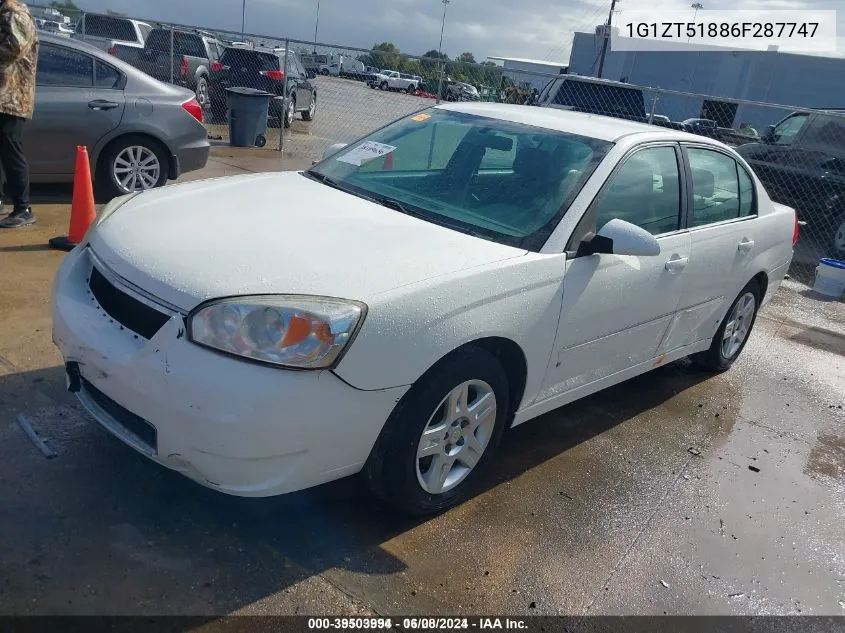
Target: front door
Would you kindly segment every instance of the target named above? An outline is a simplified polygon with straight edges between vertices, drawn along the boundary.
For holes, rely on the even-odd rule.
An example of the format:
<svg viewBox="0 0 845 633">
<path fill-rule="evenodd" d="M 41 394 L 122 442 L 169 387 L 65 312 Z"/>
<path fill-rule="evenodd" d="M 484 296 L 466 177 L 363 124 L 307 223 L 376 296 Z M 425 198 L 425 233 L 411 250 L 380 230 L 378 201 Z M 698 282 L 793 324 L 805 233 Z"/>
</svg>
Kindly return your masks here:
<svg viewBox="0 0 845 633">
<path fill-rule="evenodd" d="M 100 140 L 120 124 L 125 106 L 125 98 L 121 85 L 124 78 L 116 69 L 84 53 L 56 45 L 44 43 L 40 48 L 37 75 L 36 109 L 32 122 L 25 127 L 24 146 L 34 178 L 56 177 L 61 179 L 74 173 L 77 146 L 82 145 L 92 150 Z"/>
<path fill-rule="evenodd" d="M 656 236 L 661 248 L 660 256 L 636 257 L 607 254 L 573 257 L 566 264 L 562 309 L 554 351 L 540 399 L 562 395 L 636 366 L 650 362 L 661 353 L 663 340 L 676 311 L 683 287 L 687 282 L 686 268 L 690 255 L 690 234 L 681 228 L 682 210 L 685 206 L 685 187 L 681 177 L 679 148 L 673 144 L 646 146 L 629 155 L 610 178 L 576 230 L 568 250 L 576 250 L 581 237 L 599 229 L 612 219 L 619 218 L 644 228 Z"/>
</svg>

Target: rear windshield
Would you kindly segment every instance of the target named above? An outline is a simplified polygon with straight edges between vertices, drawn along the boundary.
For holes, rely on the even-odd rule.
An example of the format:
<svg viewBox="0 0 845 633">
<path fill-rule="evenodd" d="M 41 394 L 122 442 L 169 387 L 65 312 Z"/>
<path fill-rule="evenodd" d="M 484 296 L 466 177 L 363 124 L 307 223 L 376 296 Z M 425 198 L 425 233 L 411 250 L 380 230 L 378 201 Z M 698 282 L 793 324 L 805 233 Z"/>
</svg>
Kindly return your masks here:
<svg viewBox="0 0 845 633">
<path fill-rule="evenodd" d="M 640 90 L 571 80 L 564 80 L 553 100 L 552 104 L 572 107 L 580 111 L 618 117 L 641 119 L 645 116 L 644 96 Z"/>
<path fill-rule="evenodd" d="M 202 38 L 198 35 L 191 33 L 177 31 L 173 33 L 173 46 L 176 54 L 203 58 L 207 55 Z M 147 40 L 145 45 L 147 49 L 165 52 L 170 52 L 171 48 L 171 31 L 167 29 L 154 29 Z"/>
<path fill-rule="evenodd" d="M 221 59 L 221 63 L 234 69 L 246 68 L 250 70 L 266 71 L 271 70 L 281 70 L 280 58 L 276 55 L 233 48 L 226 48 Z"/>
<path fill-rule="evenodd" d="M 87 14 L 84 19 L 84 34 L 87 36 L 134 42 L 138 40 L 138 36 L 131 22 L 125 19 L 109 16 Z"/>
</svg>

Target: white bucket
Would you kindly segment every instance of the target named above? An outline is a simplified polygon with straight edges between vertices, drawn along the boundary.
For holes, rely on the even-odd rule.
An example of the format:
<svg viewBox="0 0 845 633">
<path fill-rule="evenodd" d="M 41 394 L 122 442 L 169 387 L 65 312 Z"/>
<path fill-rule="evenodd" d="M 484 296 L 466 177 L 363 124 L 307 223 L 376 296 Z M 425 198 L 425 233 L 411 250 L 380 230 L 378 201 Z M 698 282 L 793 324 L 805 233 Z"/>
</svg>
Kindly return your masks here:
<svg viewBox="0 0 845 633">
<path fill-rule="evenodd" d="M 823 258 L 816 270 L 816 276 L 814 286 L 814 291 L 826 296 L 834 297 L 838 298 L 845 294 L 845 262 L 833 259 Z"/>
</svg>

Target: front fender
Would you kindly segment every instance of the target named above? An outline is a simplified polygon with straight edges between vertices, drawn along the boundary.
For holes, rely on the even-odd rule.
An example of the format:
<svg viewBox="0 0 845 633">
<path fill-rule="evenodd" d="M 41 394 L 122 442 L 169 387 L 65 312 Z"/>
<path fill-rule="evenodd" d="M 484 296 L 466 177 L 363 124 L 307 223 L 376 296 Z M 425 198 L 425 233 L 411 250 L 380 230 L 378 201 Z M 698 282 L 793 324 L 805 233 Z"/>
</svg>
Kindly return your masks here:
<svg viewBox="0 0 845 633">
<path fill-rule="evenodd" d="M 530 254 L 397 289 L 368 300 L 368 313 L 361 330 L 334 373 L 358 389 L 372 390 L 411 385 L 440 359 L 461 346 L 483 338 L 494 337 L 510 339 L 521 348 L 527 360 L 527 378 L 522 407 L 532 402 L 542 385 L 551 355 L 559 321 L 566 259 L 565 255 Z"/>
</svg>

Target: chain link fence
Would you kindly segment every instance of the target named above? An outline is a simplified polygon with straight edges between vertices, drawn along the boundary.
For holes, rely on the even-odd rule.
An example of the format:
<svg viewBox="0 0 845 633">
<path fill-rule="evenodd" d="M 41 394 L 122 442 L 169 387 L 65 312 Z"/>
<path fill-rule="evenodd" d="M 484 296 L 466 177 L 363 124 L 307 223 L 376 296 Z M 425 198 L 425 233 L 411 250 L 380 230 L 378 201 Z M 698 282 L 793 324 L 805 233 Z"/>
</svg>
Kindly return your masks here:
<svg viewBox="0 0 845 633">
<path fill-rule="evenodd" d="M 717 139 L 737 149 L 764 183 L 772 199 L 796 209 L 803 224 L 792 273 L 808 283 L 821 256 L 845 259 L 845 112 L 800 108 L 650 88 L 571 75 L 511 71 L 494 63 L 408 55 L 386 44 L 372 50 L 159 23 L 111 15 L 81 14 L 74 17 L 75 37 L 89 42 L 157 78 L 193 90 L 206 112 L 206 122 L 212 142 L 228 143 L 227 87 L 255 88 L 272 93 L 270 126 L 261 146 L 312 161 L 319 159 L 330 144 L 351 142 L 384 125 L 442 101 L 479 101 L 555 107 L 637 121 Z M 736 179 L 721 182 L 727 196 L 740 187 Z"/>
</svg>

